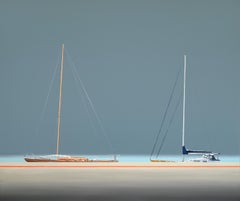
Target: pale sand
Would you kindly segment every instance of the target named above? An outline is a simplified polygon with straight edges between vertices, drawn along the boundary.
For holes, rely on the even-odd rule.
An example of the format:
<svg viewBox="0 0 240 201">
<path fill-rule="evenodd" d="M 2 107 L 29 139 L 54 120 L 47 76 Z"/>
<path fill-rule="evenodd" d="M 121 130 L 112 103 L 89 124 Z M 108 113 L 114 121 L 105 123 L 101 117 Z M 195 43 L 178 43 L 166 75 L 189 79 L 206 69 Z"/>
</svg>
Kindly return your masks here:
<svg viewBox="0 0 240 201">
<path fill-rule="evenodd" d="M 125 163 L 121 162 L 117 163 L 24 163 L 0 163 L 0 201 L 6 201 L 19 200 L 24 201 L 55 200 L 64 201 L 87 200 L 91 201 L 100 200 L 114 200 L 119 201 L 124 200 L 143 201 L 148 200 L 153 201 L 157 200 L 170 201 L 180 200 L 193 201 L 240 201 L 240 163 L 191 163 L 187 162 L 165 163 Z"/>
</svg>

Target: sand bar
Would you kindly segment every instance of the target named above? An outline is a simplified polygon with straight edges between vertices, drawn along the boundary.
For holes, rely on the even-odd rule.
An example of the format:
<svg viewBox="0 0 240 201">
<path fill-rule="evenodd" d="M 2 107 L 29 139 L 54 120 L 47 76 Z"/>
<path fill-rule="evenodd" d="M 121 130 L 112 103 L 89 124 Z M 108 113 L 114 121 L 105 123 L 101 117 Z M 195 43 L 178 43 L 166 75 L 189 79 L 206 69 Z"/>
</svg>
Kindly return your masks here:
<svg viewBox="0 0 240 201">
<path fill-rule="evenodd" d="M 192 163 L 188 162 L 160 163 L 125 162 L 113 163 L 32 163 L 21 162 L 19 163 L 11 162 L 5 163 L 0 163 L 0 200 L 9 201 L 48 201 L 52 200 L 63 201 L 75 201 L 79 200 L 96 201 L 102 200 L 107 201 L 120 201 L 124 200 L 139 201 L 157 201 L 161 200 L 166 201 L 215 201 L 238 201 L 240 197 L 240 163 Z"/>
</svg>

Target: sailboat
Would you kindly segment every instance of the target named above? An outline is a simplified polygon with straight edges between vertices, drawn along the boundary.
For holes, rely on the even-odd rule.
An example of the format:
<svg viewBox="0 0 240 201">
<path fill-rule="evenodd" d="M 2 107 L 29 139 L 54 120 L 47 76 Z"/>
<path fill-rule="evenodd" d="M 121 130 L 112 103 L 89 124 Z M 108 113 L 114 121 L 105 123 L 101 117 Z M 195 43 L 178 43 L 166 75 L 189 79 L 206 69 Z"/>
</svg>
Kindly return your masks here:
<svg viewBox="0 0 240 201">
<path fill-rule="evenodd" d="M 193 155 L 191 154 L 200 155 L 198 154 L 203 155 L 199 158 L 196 158 L 189 161 L 196 162 L 203 162 L 220 161 L 218 157 L 219 153 L 214 153 L 210 151 L 200 150 L 190 150 L 186 148 L 185 143 L 185 113 L 186 103 L 185 105 L 186 99 L 186 55 L 184 55 L 184 64 L 183 83 L 183 95 L 182 118 L 182 148 L 183 162 L 184 160 L 184 156 L 187 155 Z M 158 134 L 155 141 L 150 158 L 150 161 L 153 162 L 173 162 L 173 161 L 154 159 L 152 159 L 152 156 L 156 147 L 161 131 L 162 126 L 164 122 L 165 118 L 167 114 L 168 109 L 172 99 L 175 88 L 178 78 L 179 77 L 177 77 L 166 109 L 162 123 Z M 157 158 L 159 154 L 164 140 L 166 137 L 167 132 L 166 132 L 164 137 L 163 138 L 161 145 L 158 151 L 157 156 Z M 171 125 L 171 123 L 174 117 L 177 107 L 176 107 L 169 125 Z"/>
<path fill-rule="evenodd" d="M 182 148 L 183 162 L 184 160 L 184 156 L 187 155 L 191 155 L 193 154 L 200 155 L 198 154 L 203 155 L 199 158 L 192 159 L 189 161 L 196 162 L 209 162 L 220 161 L 220 158 L 219 160 L 218 155 L 221 153 L 213 153 L 212 151 L 198 150 L 191 150 L 186 148 L 185 143 L 185 115 L 186 103 L 185 105 L 186 99 L 186 66 L 187 68 L 186 61 L 186 55 L 184 55 L 184 72 L 183 89 L 183 113 L 182 111 L 183 116 L 182 121 L 183 119 L 182 126 Z"/>
<path fill-rule="evenodd" d="M 62 44 L 62 55 L 61 60 L 60 79 L 59 95 L 58 110 L 58 127 L 57 129 L 58 133 L 57 137 L 56 154 L 40 156 L 28 156 L 24 157 L 24 160 L 27 162 L 118 162 L 115 155 L 114 154 L 114 159 L 110 160 L 105 159 L 107 160 L 90 159 L 86 157 L 80 157 L 67 155 L 63 155 L 59 154 L 60 135 L 61 121 L 61 116 L 62 96 L 62 86 L 63 78 L 64 58 L 64 44 Z"/>
</svg>

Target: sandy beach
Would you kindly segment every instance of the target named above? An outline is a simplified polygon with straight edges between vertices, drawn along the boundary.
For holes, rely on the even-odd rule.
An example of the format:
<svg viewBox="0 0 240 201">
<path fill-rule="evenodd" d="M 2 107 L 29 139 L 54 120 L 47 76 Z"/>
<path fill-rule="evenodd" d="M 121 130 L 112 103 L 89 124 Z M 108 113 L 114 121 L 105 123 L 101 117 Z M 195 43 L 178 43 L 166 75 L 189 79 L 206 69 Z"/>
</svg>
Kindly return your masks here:
<svg viewBox="0 0 240 201">
<path fill-rule="evenodd" d="M 11 162 L 7 163 L 0 163 L 0 200 L 8 201 L 17 200 L 27 201 L 34 200 L 57 200 L 62 201 L 69 200 L 73 201 L 78 200 L 88 200 L 92 201 L 99 200 L 144 200 L 162 200 L 166 201 L 181 200 L 208 201 L 217 200 L 240 201 L 240 163 L 198 163 L 183 162 L 149 163 L 136 162 L 102 163 L 29 163 L 21 162 L 17 163 Z"/>
</svg>

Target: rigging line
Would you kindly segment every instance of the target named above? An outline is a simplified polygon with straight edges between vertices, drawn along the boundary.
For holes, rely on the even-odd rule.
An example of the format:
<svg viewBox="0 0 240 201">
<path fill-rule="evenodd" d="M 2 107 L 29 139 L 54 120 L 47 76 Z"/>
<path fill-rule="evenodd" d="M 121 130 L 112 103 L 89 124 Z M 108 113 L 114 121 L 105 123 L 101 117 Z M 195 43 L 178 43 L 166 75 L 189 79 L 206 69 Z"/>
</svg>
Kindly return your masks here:
<svg viewBox="0 0 240 201">
<path fill-rule="evenodd" d="M 41 113 L 40 118 L 40 122 L 41 122 L 45 114 L 49 98 L 51 90 L 52 90 L 53 83 L 55 79 L 57 70 L 60 62 L 60 57 L 61 53 L 59 53 L 56 65 L 54 69 L 53 75 L 52 75 L 48 91 L 47 96 L 45 100 L 45 101 L 42 112 Z M 38 135 L 39 129 L 39 124 L 35 131 L 35 135 Z"/>
<path fill-rule="evenodd" d="M 172 100 L 173 95 L 176 87 L 177 81 L 178 81 L 181 69 L 180 67 L 174 84 L 173 87 L 168 103 L 163 117 L 163 120 L 162 120 L 160 128 L 156 136 L 156 138 L 151 152 L 150 159 L 151 159 L 156 147 L 160 134 L 162 130 L 163 125 L 165 121 L 166 117 L 170 104 Z"/>
<path fill-rule="evenodd" d="M 76 69 L 75 65 L 72 60 L 72 62 L 73 68 L 75 72 L 79 82 L 80 82 L 80 84 L 87 99 L 94 114 L 102 131 L 104 136 L 108 143 L 110 149 L 113 151 L 113 147 L 109 138 L 106 131 L 103 126 L 99 116 L 98 115 L 91 100 L 83 83 Z M 69 57 L 70 59 L 70 55 L 68 55 Z"/>
<path fill-rule="evenodd" d="M 91 123 L 91 126 L 95 134 L 96 132 L 97 134 L 97 130 L 94 125 L 94 122 L 90 114 L 90 112 L 87 106 L 87 104 L 83 95 L 83 93 L 80 86 L 79 86 L 77 77 L 75 73 L 74 69 L 72 65 L 72 62 L 70 66 L 71 67 L 71 71 L 73 75 L 75 83 L 75 84 L 80 95 L 81 102 L 83 103 L 85 111 L 86 111 L 88 118 Z M 67 56 L 70 62 L 70 60 L 69 55 L 67 53 Z"/>
<path fill-rule="evenodd" d="M 166 138 L 170 127 L 171 127 L 173 121 L 176 115 L 177 110 L 181 101 L 182 95 L 180 95 L 176 106 L 175 107 L 172 115 L 167 129 L 164 135 L 162 140 L 158 151 L 157 154 L 156 158 L 158 158 L 158 157 L 160 153 Z"/>
<path fill-rule="evenodd" d="M 109 144 L 110 149 L 113 150 L 113 147 L 107 134 L 103 126 L 99 116 L 98 115 L 90 98 L 83 83 L 78 74 L 77 75 L 78 79 L 83 89 L 84 93 L 85 94 L 88 101 L 93 112 L 94 113 L 99 125 L 100 125 L 101 131 L 102 129 L 103 135 L 104 135 L 106 139 L 108 144 Z M 76 69 L 75 70 L 76 72 Z"/>
</svg>

